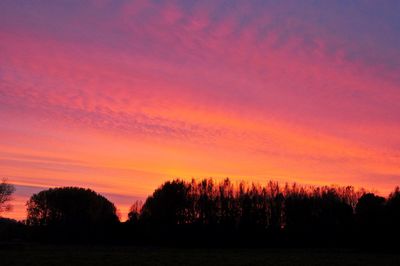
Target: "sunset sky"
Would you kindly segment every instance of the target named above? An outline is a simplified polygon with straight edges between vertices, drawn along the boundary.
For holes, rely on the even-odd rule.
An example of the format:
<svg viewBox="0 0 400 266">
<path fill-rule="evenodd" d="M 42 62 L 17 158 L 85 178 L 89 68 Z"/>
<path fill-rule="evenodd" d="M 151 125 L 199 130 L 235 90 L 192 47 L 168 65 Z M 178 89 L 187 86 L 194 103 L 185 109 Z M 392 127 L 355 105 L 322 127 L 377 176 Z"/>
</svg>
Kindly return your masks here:
<svg viewBox="0 0 400 266">
<path fill-rule="evenodd" d="M 116 204 L 124 219 L 130 204 L 137 199 L 143 199 L 165 180 L 176 178 L 230 177 L 234 180 L 265 183 L 268 179 L 319 185 L 332 184 L 361 186 L 387 195 L 400 181 L 400 1 L 214 1 L 71 1 L 29 1 L 1 0 L 0 8 L 0 175 L 16 185 L 14 210 L 6 216 L 21 219 L 25 217 L 25 203 L 31 194 L 50 187 L 63 186 L 88 187 L 104 195 Z"/>
</svg>

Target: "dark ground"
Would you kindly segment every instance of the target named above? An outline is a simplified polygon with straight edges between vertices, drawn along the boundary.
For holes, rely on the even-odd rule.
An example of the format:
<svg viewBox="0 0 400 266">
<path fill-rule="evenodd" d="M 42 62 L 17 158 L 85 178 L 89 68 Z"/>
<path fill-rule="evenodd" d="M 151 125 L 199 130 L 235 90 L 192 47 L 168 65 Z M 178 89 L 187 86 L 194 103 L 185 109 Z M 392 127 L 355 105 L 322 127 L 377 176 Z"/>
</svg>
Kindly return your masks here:
<svg viewBox="0 0 400 266">
<path fill-rule="evenodd" d="M 98 246 L 61 246 L 26 245 L 0 246 L 0 266 L 13 265 L 71 265 L 76 266 L 85 265 L 200 265 L 204 266 L 219 265 L 322 265 L 326 266 L 333 265 L 400 265 L 400 255 L 392 252 L 372 252 L 341 249 L 230 249 L 201 249 L 133 247 Z"/>
</svg>

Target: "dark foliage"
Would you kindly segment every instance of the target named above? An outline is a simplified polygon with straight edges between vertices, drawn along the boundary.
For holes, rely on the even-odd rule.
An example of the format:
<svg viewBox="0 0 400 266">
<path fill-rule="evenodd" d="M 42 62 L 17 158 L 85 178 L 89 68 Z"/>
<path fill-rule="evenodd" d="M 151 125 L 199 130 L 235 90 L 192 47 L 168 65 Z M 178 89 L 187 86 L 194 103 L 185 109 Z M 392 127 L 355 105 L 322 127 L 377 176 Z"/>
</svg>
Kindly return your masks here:
<svg viewBox="0 0 400 266">
<path fill-rule="evenodd" d="M 367 238 L 371 238 L 376 240 L 380 236 L 385 234 L 384 230 L 387 230 L 387 224 L 390 219 L 389 218 L 386 212 L 387 211 L 386 200 L 385 198 L 375 195 L 371 193 L 366 193 L 360 197 L 356 206 L 355 213 L 356 220 L 359 231 L 367 233 L 362 237 L 363 239 Z"/>
<path fill-rule="evenodd" d="M 192 203 L 192 199 L 190 195 L 190 186 L 188 186 L 182 181 L 177 180 L 172 182 L 167 182 L 154 192 L 153 195 L 148 198 L 144 204 L 141 212 L 140 217 L 145 223 L 167 225 L 183 224 L 191 222 L 192 218 L 192 213 L 190 213 L 190 208 Z"/>
<path fill-rule="evenodd" d="M 11 184 L 7 183 L 7 180 L 5 179 L 4 178 L 0 184 L 0 214 L 4 212 L 10 211 L 12 209 L 12 205 L 8 203 L 12 200 L 12 195 L 15 191 L 15 187 Z"/>
<path fill-rule="evenodd" d="M 114 204 L 109 201 L 104 197 L 91 190 L 87 189 L 72 187 L 66 187 L 62 188 L 56 188 L 43 191 L 33 195 L 27 203 L 27 210 L 28 214 L 26 224 L 34 228 L 46 239 L 59 240 L 84 240 L 99 239 L 110 236 L 105 235 L 111 233 L 109 229 L 115 227 L 119 222 Z"/>
<path fill-rule="evenodd" d="M 386 224 L 388 230 L 398 236 L 400 235 L 400 192 L 399 187 L 396 187 L 394 191 L 389 196 L 387 200 L 386 207 L 386 215 L 389 219 L 388 218 Z"/>
<path fill-rule="evenodd" d="M 398 243 L 389 240 L 400 238 L 400 191 L 397 187 L 387 199 L 362 190 L 356 190 L 352 187 L 325 186 L 321 187 L 292 185 L 269 182 L 264 186 L 242 183 L 233 184 L 228 178 L 218 183 L 210 178 L 199 182 L 178 180 L 169 181 L 163 184 L 143 203 L 138 201 L 133 204 L 128 215 L 128 221 L 120 223 L 116 214 L 115 206 L 104 197 L 88 189 L 70 187 L 45 190 L 32 196 L 27 204 L 28 216 L 25 224 L 9 220 L 0 220 L 0 239 L 22 238 L 36 240 L 57 242 L 98 242 L 111 241 L 115 243 L 163 245 L 198 246 L 267 246 L 282 247 L 286 246 L 309 247 L 332 246 L 347 247 L 398 248 Z"/>
<path fill-rule="evenodd" d="M 24 223 L 16 221 L 17 220 L 5 218 L 0 218 L 0 240 L 4 241 L 5 240 L 9 241 L 10 240 L 21 240 L 25 238 L 26 238 L 26 227 Z"/>
<path fill-rule="evenodd" d="M 281 186 L 275 182 L 270 182 L 265 186 L 241 183 L 235 185 L 228 179 L 216 184 L 211 178 L 206 180 L 186 182 L 181 180 L 168 181 L 161 186 L 146 200 L 141 209 L 136 205 L 127 223 L 137 239 L 144 241 L 175 244 L 242 245 L 284 246 L 288 245 L 303 246 L 333 246 L 372 245 L 368 240 L 384 241 L 394 236 L 400 236 L 398 225 L 400 221 L 400 192 L 398 188 L 386 199 L 361 190 L 357 191 L 352 187 L 321 187 L 290 185 Z"/>
</svg>

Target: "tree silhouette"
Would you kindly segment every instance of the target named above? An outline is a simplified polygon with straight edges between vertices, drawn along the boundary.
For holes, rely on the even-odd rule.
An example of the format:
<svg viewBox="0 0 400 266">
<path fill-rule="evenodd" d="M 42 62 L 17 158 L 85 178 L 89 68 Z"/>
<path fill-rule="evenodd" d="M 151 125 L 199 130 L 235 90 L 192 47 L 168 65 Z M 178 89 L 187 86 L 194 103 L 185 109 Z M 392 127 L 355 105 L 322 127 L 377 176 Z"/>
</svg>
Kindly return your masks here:
<svg viewBox="0 0 400 266">
<path fill-rule="evenodd" d="M 218 220 L 217 214 L 218 210 L 217 201 L 217 192 L 214 183 L 213 179 L 205 179 L 197 184 L 193 179 L 191 185 L 192 190 L 191 193 L 191 197 L 194 201 L 194 206 L 193 206 L 196 218 L 195 223 L 203 225 L 213 225 L 217 224 Z"/>
<path fill-rule="evenodd" d="M 206 179 L 199 182 L 194 181 L 188 182 L 181 180 L 168 181 L 159 187 L 145 202 L 141 210 L 134 205 L 129 215 L 128 223 L 145 225 L 149 231 L 154 229 L 153 225 L 162 226 L 164 232 L 182 228 L 193 230 L 187 234 L 200 239 L 199 232 L 205 237 L 216 240 L 226 239 L 225 243 L 231 239 L 236 233 L 248 240 L 252 238 L 253 244 L 256 239 L 254 235 L 269 234 L 267 241 L 275 241 L 284 233 L 290 236 L 311 241 L 324 241 L 334 243 L 351 231 L 354 225 L 354 215 L 353 211 L 361 194 L 352 187 L 305 187 L 294 184 L 281 186 L 276 182 L 269 182 L 263 186 L 241 182 L 235 187 L 228 178 L 216 184 L 212 179 Z M 257 241 L 262 242 L 261 238 Z"/>
<path fill-rule="evenodd" d="M 390 194 L 387 200 L 386 207 L 386 212 L 387 218 L 386 216 L 387 221 L 386 224 L 393 235 L 399 237 L 400 235 L 400 226 L 399 228 L 400 220 L 400 191 L 399 187 L 396 187 L 394 191 Z"/>
<path fill-rule="evenodd" d="M 230 245 L 234 244 L 279 246 L 286 245 L 311 246 L 329 245 L 342 246 L 376 246 L 390 243 L 389 239 L 400 236 L 400 189 L 396 188 L 387 199 L 362 190 L 356 190 L 350 186 L 343 187 L 335 186 L 303 186 L 295 184 L 281 184 L 270 181 L 264 186 L 242 182 L 235 185 L 228 179 L 217 182 L 211 179 L 205 179 L 198 182 L 194 180 L 188 181 L 179 180 L 167 181 L 158 188 L 144 202 L 136 201 L 130 209 L 127 222 L 120 224 L 117 217 L 115 206 L 105 198 L 91 190 L 72 187 L 49 189 L 33 195 L 27 204 L 28 212 L 26 223 L 29 230 L 43 228 L 33 239 L 40 239 L 40 234 L 53 237 L 58 240 L 87 238 L 95 242 L 105 235 L 105 238 L 138 244 Z M 22 228 L 21 224 L 12 228 Z"/>
<path fill-rule="evenodd" d="M 286 187 L 285 190 L 286 197 L 285 198 L 285 228 L 291 232 L 308 234 L 313 228 L 312 223 L 313 225 L 314 208 L 313 199 L 310 195 L 305 189 L 294 184 L 292 187 Z"/>
<path fill-rule="evenodd" d="M 27 203 L 27 210 L 28 212 L 27 223 L 31 225 L 44 225 L 63 224 L 67 225 L 71 224 L 104 224 L 118 222 L 115 205 L 109 201 L 104 197 L 89 189 L 86 189 L 74 187 L 64 187 L 45 190 L 33 195 Z"/>
<path fill-rule="evenodd" d="M 360 197 L 356 206 L 355 211 L 357 224 L 362 232 L 367 232 L 371 233 L 376 234 L 381 230 L 385 223 L 385 207 L 386 199 L 382 197 L 374 195 L 373 193 L 366 193 Z"/>
<path fill-rule="evenodd" d="M 140 214 L 141 210 L 143 206 L 143 202 L 139 200 L 140 201 L 135 201 L 130 208 L 128 215 L 128 219 L 127 222 L 129 223 L 136 224 L 139 222 Z"/>
<path fill-rule="evenodd" d="M 191 207 L 190 187 L 183 181 L 179 180 L 165 182 L 160 188 L 156 189 L 152 196 L 148 197 L 142 208 L 141 215 L 142 219 L 149 223 L 167 225 L 183 224 L 191 222 L 193 214 L 192 215 L 190 205 Z"/>
<path fill-rule="evenodd" d="M 43 238 L 49 237 L 56 240 L 61 239 L 79 240 L 86 239 L 104 238 L 111 234 L 111 229 L 118 224 L 118 219 L 115 206 L 104 197 L 89 189 L 73 187 L 64 187 L 45 190 L 33 195 L 27 203 L 27 211 L 28 215 L 26 221 L 28 225 L 45 229 Z"/>
<path fill-rule="evenodd" d="M 243 182 L 239 184 L 237 199 L 239 206 L 240 228 L 245 230 L 254 229 L 265 229 L 268 225 L 268 218 L 269 208 L 267 199 L 268 199 L 267 193 L 265 188 L 262 188 L 253 184 L 249 187 Z"/>
<path fill-rule="evenodd" d="M 9 211 L 12 209 L 12 205 L 8 203 L 12 200 L 12 195 L 15 191 L 15 187 L 12 185 L 8 183 L 6 179 L 3 179 L 1 183 L 0 184 L 0 216 L 1 214 L 1 213 Z"/>
</svg>

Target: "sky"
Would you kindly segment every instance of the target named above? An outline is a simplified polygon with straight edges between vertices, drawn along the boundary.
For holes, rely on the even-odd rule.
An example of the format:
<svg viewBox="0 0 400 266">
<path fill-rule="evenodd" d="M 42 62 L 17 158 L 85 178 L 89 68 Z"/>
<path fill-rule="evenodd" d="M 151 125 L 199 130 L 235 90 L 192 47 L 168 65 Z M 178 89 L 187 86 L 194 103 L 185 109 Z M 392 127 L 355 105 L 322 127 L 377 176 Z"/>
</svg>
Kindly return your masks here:
<svg viewBox="0 0 400 266">
<path fill-rule="evenodd" d="M 143 199 L 163 182 L 175 178 L 229 178 L 264 184 L 269 180 L 316 185 L 350 185 L 372 189 L 386 196 L 400 181 L 400 1 L 263 1 L 189 1 L 110 1 L 106 0 L 92 1 L 38 1 L 2 0 L 0 6 L 0 175 L 15 185 L 14 210 L 4 216 L 20 219 L 26 217 L 25 204 L 31 195 L 49 187 L 70 186 L 88 187 L 102 194 L 115 203 L 124 220 L 131 204 L 138 199 Z"/>
</svg>

